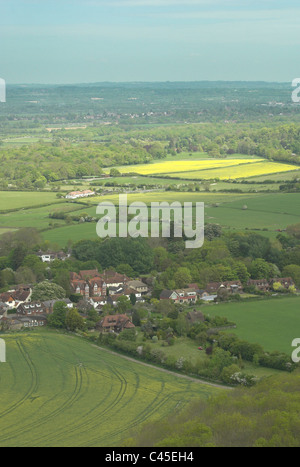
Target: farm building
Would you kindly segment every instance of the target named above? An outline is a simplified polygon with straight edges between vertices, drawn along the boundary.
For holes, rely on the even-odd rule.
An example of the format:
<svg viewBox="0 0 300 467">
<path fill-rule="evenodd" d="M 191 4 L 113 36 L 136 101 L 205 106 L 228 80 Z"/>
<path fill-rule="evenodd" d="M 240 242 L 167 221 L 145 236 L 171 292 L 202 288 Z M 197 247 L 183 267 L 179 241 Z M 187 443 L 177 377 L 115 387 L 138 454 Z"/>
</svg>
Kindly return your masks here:
<svg viewBox="0 0 300 467">
<path fill-rule="evenodd" d="M 71 192 L 66 195 L 66 199 L 77 199 L 87 197 L 96 195 L 94 194 L 96 193 L 90 190 L 85 190 L 83 191 L 75 191 Z"/>
</svg>

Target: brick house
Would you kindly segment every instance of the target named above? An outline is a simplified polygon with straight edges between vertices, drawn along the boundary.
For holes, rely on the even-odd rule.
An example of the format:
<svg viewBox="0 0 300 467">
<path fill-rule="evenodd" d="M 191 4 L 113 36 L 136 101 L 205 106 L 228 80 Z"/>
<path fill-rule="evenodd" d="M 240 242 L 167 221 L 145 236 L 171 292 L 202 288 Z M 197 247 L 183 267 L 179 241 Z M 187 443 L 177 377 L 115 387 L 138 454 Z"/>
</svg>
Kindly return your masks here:
<svg viewBox="0 0 300 467">
<path fill-rule="evenodd" d="M 24 316 L 28 317 L 35 316 L 41 316 L 46 314 L 46 308 L 44 304 L 40 302 L 33 302 L 29 303 L 25 303 L 20 305 L 17 310 L 17 314 L 20 318 L 20 316 L 24 317 Z"/>
<path fill-rule="evenodd" d="M 113 271 L 105 271 L 101 274 L 96 270 L 90 270 L 88 271 L 80 271 L 78 274 L 74 272 L 70 273 L 70 279 L 71 287 L 74 293 L 79 294 L 86 298 L 95 297 L 102 297 L 107 295 L 107 289 L 112 288 L 125 287 L 130 279 L 125 275 L 117 273 Z"/>
<path fill-rule="evenodd" d="M 107 285 L 103 278 L 100 275 L 97 270 L 91 270 L 89 271 L 80 271 L 78 274 L 74 272 L 70 273 L 70 279 L 71 287 L 74 293 L 79 294 L 86 298 L 100 296 L 106 296 L 107 289 Z"/>
<path fill-rule="evenodd" d="M 131 321 L 127 315 L 123 314 L 119 314 L 115 315 L 107 315 L 97 324 L 96 329 L 103 333 L 111 332 L 115 333 L 119 333 L 126 329 L 133 329 L 136 327 L 135 326 Z"/>
</svg>

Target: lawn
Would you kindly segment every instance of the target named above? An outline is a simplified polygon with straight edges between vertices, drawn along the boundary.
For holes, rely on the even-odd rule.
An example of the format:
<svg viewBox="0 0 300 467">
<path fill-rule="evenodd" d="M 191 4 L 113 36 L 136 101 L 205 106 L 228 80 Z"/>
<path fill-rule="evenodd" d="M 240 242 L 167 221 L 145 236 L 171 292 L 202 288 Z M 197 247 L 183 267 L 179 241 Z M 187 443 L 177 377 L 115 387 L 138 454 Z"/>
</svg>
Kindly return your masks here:
<svg viewBox="0 0 300 467">
<path fill-rule="evenodd" d="M 239 337 L 253 343 L 261 344 L 265 350 L 272 351 L 276 350 L 291 354 L 292 350 L 291 344 L 294 339 L 300 337 L 300 297 L 277 298 L 276 299 L 249 301 L 241 303 L 233 303 L 214 305 L 210 305 L 203 308 L 203 312 L 212 316 L 224 316 L 238 325 L 234 331 Z"/>
<path fill-rule="evenodd" d="M 194 398 L 208 398 L 221 390 L 201 383 L 195 383 L 131 361 L 97 348 L 90 343 L 79 338 L 45 330 L 1 336 L 5 339 L 7 347 L 7 363 L 0 363 L 0 447 L 107 447 L 120 446 L 123 440 L 130 436 L 130 430 L 137 428 L 146 421 L 161 420 L 170 414 L 176 413 Z"/>
</svg>

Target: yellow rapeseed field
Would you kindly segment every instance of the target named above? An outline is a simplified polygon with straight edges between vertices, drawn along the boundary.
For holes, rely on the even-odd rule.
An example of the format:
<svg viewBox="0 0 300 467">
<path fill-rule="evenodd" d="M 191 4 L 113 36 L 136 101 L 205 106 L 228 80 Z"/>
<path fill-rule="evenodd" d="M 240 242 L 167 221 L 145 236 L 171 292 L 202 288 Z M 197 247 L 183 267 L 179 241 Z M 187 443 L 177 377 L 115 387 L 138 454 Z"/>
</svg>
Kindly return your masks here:
<svg viewBox="0 0 300 467">
<path fill-rule="evenodd" d="M 201 179 L 212 179 L 219 178 L 220 180 L 237 179 L 277 173 L 291 171 L 296 171 L 300 169 L 293 165 L 269 162 L 265 162 L 251 163 L 227 167 L 220 167 L 216 169 L 208 170 L 204 170 L 176 173 L 167 173 L 164 175 L 178 178 L 194 180 Z"/>
<path fill-rule="evenodd" d="M 260 162 L 261 159 L 204 159 L 196 161 L 168 161 L 150 164 L 144 164 L 119 168 L 120 173 L 126 173 L 135 172 L 144 175 L 170 174 L 178 172 L 186 172 L 210 169 L 221 169 L 225 167 L 234 166 L 242 164 L 247 164 L 251 163 Z"/>
</svg>

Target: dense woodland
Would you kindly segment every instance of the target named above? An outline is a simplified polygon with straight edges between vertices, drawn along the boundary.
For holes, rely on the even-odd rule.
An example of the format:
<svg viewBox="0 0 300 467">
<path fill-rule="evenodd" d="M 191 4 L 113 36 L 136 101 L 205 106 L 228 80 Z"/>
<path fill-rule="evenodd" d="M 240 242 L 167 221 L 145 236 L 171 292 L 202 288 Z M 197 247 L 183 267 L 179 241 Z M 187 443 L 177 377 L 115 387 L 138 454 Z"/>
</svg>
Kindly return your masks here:
<svg viewBox="0 0 300 467">
<path fill-rule="evenodd" d="M 202 401 L 195 401 L 178 416 L 174 416 L 159 423 L 149 423 L 143 426 L 139 433 L 134 435 L 123 444 L 127 446 L 184 447 L 190 448 L 195 447 L 299 447 L 300 431 L 300 401 L 299 388 L 300 376 L 297 372 L 292 375 L 285 374 L 268 378 L 261 382 L 251 389 L 239 389 L 213 398 L 206 402 Z"/>
</svg>

